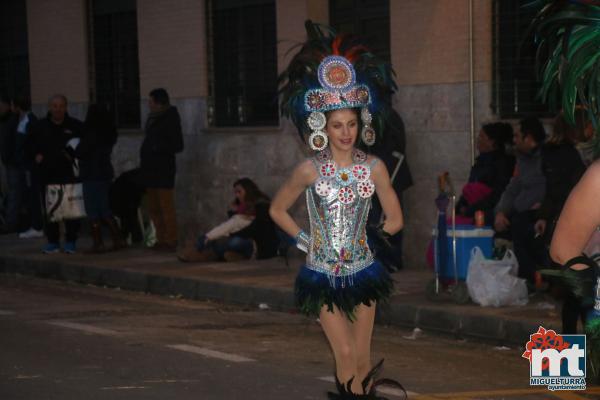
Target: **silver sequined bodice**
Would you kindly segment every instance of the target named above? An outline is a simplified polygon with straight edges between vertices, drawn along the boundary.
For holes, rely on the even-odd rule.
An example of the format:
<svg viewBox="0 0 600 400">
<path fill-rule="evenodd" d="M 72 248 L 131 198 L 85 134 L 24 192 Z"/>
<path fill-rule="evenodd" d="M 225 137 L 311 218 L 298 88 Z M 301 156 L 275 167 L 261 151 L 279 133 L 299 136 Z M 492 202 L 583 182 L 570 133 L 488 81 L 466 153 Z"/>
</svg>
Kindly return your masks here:
<svg viewBox="0 0 600 400">
<path fill-rule="evenodd" d="M 319 153 L 313 160 L 320 177 L 306 191 L 307 205 L 310 222 L 310 240 L 307 258 L 307 267 L 334 277 L 350 276 L 373 263 L 373 256 L 367 244 L 366 223 L 371 204 L 371 198 L 376 188 L 370 178 L 372 163 L 367 163 L 367 158 L 364 152 L 357 150 L 353 151 L 353 164 L 347 168 L 340 168 L 331 159 L 330 153 L 326 150 Z"/>
</svg>

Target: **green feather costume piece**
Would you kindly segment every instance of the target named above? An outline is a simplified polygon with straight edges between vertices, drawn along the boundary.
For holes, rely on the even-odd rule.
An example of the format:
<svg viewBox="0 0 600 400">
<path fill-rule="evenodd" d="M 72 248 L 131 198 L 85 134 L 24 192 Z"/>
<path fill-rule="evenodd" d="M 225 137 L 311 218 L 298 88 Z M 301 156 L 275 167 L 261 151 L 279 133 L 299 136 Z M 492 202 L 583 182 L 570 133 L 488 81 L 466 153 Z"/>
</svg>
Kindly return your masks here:
<svg viewBox="0 0 600 400">
<path fill-rule="evenodd" d="M 541 8 L 530 28 L 535 34 L 537 46 L 536 62 L 538 75 L 542 84 L 539 94 L 543 101 L 547 102 L 553 109 L 562 108 L 566 119 L 570 124 L 575 125 L 575 110 L 577 106 L 585 107 L 596 131 L 599 132 L 600 114 L 600 104 L 598 96 L 600 95 L 600 1 L 584 0 L 535 0 L 525 6 Z M 594 140 L 596 158 L 600 155 L 600 138 L 598 133 Z"/>
</svg>

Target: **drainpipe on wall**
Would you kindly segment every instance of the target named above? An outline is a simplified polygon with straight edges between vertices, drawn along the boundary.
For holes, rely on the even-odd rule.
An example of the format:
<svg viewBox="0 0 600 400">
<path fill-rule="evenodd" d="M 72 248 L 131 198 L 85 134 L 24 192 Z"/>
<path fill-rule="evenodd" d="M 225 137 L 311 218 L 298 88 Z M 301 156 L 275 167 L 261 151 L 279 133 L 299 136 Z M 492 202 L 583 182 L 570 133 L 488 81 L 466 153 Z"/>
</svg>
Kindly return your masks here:
<svg viewBox="0 0 600 400">
<path fill-rule="evenodd" d="M 470 120 L 470 133 L 471 155 L 471 165 L 473 165 L 475 160 L 475 126 L 474 103 L 474 59 L 473 50 L 474 46 L 473 27 L 473 0 L 469 0 L 469 39 L 469 98 Z"/>
</svg>

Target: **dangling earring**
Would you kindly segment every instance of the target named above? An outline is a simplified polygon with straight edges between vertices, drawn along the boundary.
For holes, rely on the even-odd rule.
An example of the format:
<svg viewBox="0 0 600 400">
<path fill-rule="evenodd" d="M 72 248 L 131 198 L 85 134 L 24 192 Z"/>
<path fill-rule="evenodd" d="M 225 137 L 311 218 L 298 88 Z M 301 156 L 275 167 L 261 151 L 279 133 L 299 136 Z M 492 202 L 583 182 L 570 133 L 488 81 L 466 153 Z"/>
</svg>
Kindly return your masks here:
<svg viewBox="0 0 600 400">
<path fill-rule="evenodd" d="M 322 151 L 327 147 L 328 143 L 328 138 L 323 130 L 326 125 L 326 117 L 324 113 L 320 112 L 312 112 L 307 119 L 307 123 L 310 129 L 313 131 L 310 135 L 308 139 L 308 143 L 311 149 L 315 151 Z"/>
<path fill-rule="evenodd" d="M 372 116 L 367 107 L 361 108 L 361 120 L 363 124 L 363 127 L 361 131 L 361 138 L 364 144 L 368 146 L 373 146 L 375 142 L 376 138 L 376 133 L 370 125 L 372 122 Z"/>
</svg>

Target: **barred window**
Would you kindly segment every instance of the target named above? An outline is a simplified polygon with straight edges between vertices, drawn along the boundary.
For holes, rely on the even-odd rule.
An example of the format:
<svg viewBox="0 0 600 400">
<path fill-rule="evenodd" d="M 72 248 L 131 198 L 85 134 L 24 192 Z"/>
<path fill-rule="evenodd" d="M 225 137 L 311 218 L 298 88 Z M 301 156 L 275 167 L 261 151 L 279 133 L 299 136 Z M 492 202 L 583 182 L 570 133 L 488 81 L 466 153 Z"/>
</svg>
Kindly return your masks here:
<svg viewBox="0 0 600 400">
<path fill-rule="evenodd" d="M 0 92 L 10 96 L 23 95 L 30 96 L 30 83 L 27 28 L 26 0 L 0 0 Z"/>
<path fill-rule="evenodd" d="M 274 0 L 207 0 L 209 71 L 209 124 L 213 126 L 271 126 L 278 125 L 276 24 L 276 12 Z"/>
<path fill-rule="evenodd" d="M 136 0 L 92 0 L 90 8 L 90 75 L 91 101 L 107 105 L 114 118 L 116 125 L 120 128 L 140 128 L 140 94 L 137 28 Z"/>
<path fill-rule="evenodd" d="M 363 38 L 373 53 L 382 58 L 389 63 L 391 59 L 390 44 L 390 5 L 389 0 L 329 0 L 330 25 L 338 32 L 355 34 Z"/>
<path fill-rule="evenodd" d="M 537 97 L 540 84 L 536 79 L 535 62 L 536 51 L 533 37 L 526 38 L 525 36 L 537 10 L 523 7 L 530 0 L 493 0 L 493 109 L 502 118 L 518 118 L 526 116 L 544 117 L 549 115 L 549 108 Z"/>
</svg>

